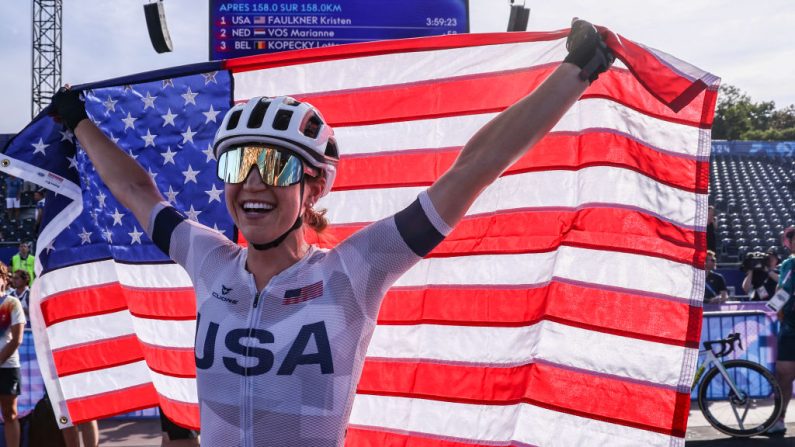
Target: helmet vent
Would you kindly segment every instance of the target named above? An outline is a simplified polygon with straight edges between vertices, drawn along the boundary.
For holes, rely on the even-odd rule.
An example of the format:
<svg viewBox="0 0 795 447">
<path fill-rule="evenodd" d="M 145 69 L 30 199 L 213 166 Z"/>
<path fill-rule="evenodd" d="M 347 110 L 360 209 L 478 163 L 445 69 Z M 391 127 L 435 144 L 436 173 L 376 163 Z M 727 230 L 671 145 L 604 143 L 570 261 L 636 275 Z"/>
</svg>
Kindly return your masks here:
<svg viewBox="0 0 795 447">
<path fill-rule="evenodd" d="M 304 127 L 302 133 L 306 136 L 313 139 L 317 138 L 321 127 L 323 123 L 317 115 L 311 114 Z"/>
<path fill-rule="evenodd" d="M 238 125 L 242 112 L 242 110 L 236 110 L 238 111 L 234 111 L 230 117 L 229 122 L 228 120 L 227 130 L 231 130 L 236 128 Z"/>
<path fill-rule="evenodd" d="M 339 158 L 338 148 L 336 142 L 334 138 L 330 138 L 328 141 L 324 154 L 328 157 L 334 158 L 337 159 Z"/>
<path fill-rule="evenodd" d="M 247 124 L 247 128 L 260 128 L 262 125 L 264 117 L 269 106 L 271 101 L 264 100 L 258 102 L 253 109 L 249 117 Z"/>
<path fill-rule="evenodd" d="M 277 130 L 283 131 L 288 129 L 293 113 L 293 111 L 287 110 L 279 110 L 274 118 L 273 127 L 276 131 Z"/>
</svg>

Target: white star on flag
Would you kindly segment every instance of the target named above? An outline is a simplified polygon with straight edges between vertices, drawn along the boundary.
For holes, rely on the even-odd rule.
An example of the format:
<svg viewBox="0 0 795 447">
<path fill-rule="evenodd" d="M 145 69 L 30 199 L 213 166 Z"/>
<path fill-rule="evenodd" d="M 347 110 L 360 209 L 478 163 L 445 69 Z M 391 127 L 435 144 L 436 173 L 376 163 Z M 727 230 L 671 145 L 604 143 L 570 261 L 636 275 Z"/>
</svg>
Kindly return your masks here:
<svg viewBox="0 0 795 447">
<path fill-rule="evenodd" d="M 140 137 L 144 140 L 145 144 L 144 148 L 145 147 L 151 146 L 155 147 L 154 140 L 157 136 L 157 135 L 151 134 L 151 133 L 149 129 L 147 129 L 147 134 Z"/>
<path fill-rule="evenodd" d="M 171 147 L 169 146 L 168 146 L 166 151 L 160 154 L 164 159 L 163 163 L 164 167 L 167 163 L 175 164 L 174 156 L 178 153 L 177 152 L 171 151 Z"/>
<path fill-rule="evenodd" d="M 189 210 L 185 212 L 189 219 L 194 221 L 198 221 L 198 216 L 202 211 L 195 210 L 193 205 L 191 205 Z"/>
<path fill-rule="evenodd" d="M 174 191 L 171 185 L 169 185 L 169 189 L 168 190 L 165 194 L 169 203 L 176 204 L 176 197 L 179 193 L 178 191 Z"/>
<path fill-rule="evenodd" d="M 130 112 L 128 112 L 126 118 L 121 119 L 125 124 L 124 130 L 126 131 L 129 127 L 130 128 L 134 129 L 134 122 L 138 119 L 134 117 L 133 118 Z"/>
<path fill-rule="evenodd" d="M 48 254 L 52 251 L 56 249 L 55 248 L 53 244 L 55 240 L 51 240 L 48 245 L 43 249 L 47 251 L 47 255 Z"/>
<path fill-rule="evenodd" d="M 130 150 L 126 152 L 134 159 L 137 160 L 137 159 L 139 155 L 134 154 L 131 148 Z"/>
<path fill-rule="evenodd" d="M 100 207 L 103 208 L 105 207 L 105 201 L 107 197 L 104 193 L 105 192 L 100 191 L 97 197 Z"/>
<path fill-rule="evenodd" d="M 152 179 L 155 180 L 158 174 L 158 173 L 152 171 L 150 166 L 149 168 L 148 166 L 148 172 Z"/>
<path fill-rule="evenodd" d="M 174 87 L 174 84 L 172 79 L 166 79 L 162 81 L 162 88 L 164 89 L 168 86 Z"/>
<path fill-rule="evenodd" d="M 190 164 L 189 163 L 188 170 L 186 171 L 182 171 L 183 176 L 185 177 L 184 184 L 185 184 L 191 181 L 195 183 L 197 183 L 196 175 L 200 173 L 200 171 L 196 171 L 192 170 L 192 168 Z"/>
<path fill-rule="evenodd" d="M 208 162 L 211 160 L 216 160 L 216 157 L 215 157 L 213 148 L 211 142 L 204 151 L 200 151 L 206 155 L 206 162 Z"/>
<path fill-rule="evenodd" d="M 215 111 L 211 103 L 210 108 L 207 112 L 202 112 L 202 113 L 206 118 L 205 124 L 206 124 L 212 121 L 212 122 L 216 122 L 216 118 L 220 111 Z"/>
<path fill-rule="evenodd" d="M 81 238 L 81 245 L 83 245 L 91 242 L 90 235 L 91 237 L 92 232 L 88 232 L 83 226 L 82 230 L 83 231 L 77 235 Z"/>
<path fill-rule="evenodd" d="M 119 144 L 118 143 L 120 139 L 114 136 L 111 132 L 109 137 L 115 144 Z"/>
<path fill-rule="evenodd" d="M 175 124 L 174 120 L 178 115 L 171 112 L 170 107 L 167 111 L 167 114 L 160 116 L 163 118 L 164 122 L 162 126 L 163 127 L 164 127 L 170 124 L 170 125 L 175 126 Z"/>
<path fill-rule="evenodd" d="M 217 224 L 214 224 L 213 227 L 214 230 L 219 233 L 224 234 L 225 234 L 225 230 L 222 230 L 218 228 Z"/>
<path fill-rule="evenodd" d="M 113 234 L 112 233 L 109 229 L 106 228 L 103 232 L 103 238 L 110 244 L 112 244 L 113 243 L 112 238 Z"/>
<path fill-rule="evenodd" d="M 60 132 L 62 136 L 60 141 L 68 141 L 72 143 L 74 143 L 74 135 L 72 131 L 68 129 L 63 130 L 65 131 L 60 131 Z"/>
<path fill-rule="evenodd" d="M 132 239 L 131 245 L 136 243 L 141 244 L 141 237 L 144 233 L 143 232 L 139 232 L 135 226 L 133 228 L 133 232 L 128 233 Z"/>
<path fill-rule="evenodd" d="M 211 184 L 211 190 L 207 191 L 203 191 L 210 196 L 209 197 L 208 203 L 210 203 L 215 200 L 217 200 L 220 204 L 220 201 L 221 203 L 220 196 L 223 191 L 223 189 L 217 189 L 215 184 Z"/>
<path fill-rule="evenodd" d="M 146 96 L 141 98 L 141 99 L 144 103 L 144 109 L 142 110 L 146 110 L 151 107 L 151 108 L 155 108 L 154 103 L 156 97 L 152 97 L 149 91 L 148 90 Z"/>
<path fill-rule="evenodd" d="M 192 131 L 190 126 L 188 126 L 186 132 L 180 134 L 184 137 L 183 138 L 182 144 L 184 144 L 189 141 L 191 143 L 193 143 L 193 136 L 195 136 L 197 132 Z"/>
<path fill-rule="evenodd" d="M 117 207 L 112 215 L 113 219 L 113 226 L 122 224 L 122 219 L 125 214 L 119 212 Z"/>
<path fill-rule="evenodd" d="M 114 100 L 109 96 L 108 96 L 106 101 L 102 103 L 105 107 L 105 112 L 106 114 L 110 112 L 115 112 L 115 105 L 118 101 L 119 100 Z"/>
<path fill-rule="evenodd" d="M 181 95 L 184 98 L 185 102 L 185 106 L 186 106 L 190 103 L 194 105 L 196 105 L 195 97 L 199 95 L 198 94 L 191 91 L 190 87 L 188 87 L 187 92 Z"/>
<path fill-rule="evenodd" d="M 38 143 L 34 143 L 31 145 L 35 148 L 34 153 L 34 154 L 39 153 L 46 156 L 46 152 L 45 150 L 49 145 L 44 143 L 42 138 L 40 138 Z"/>
<path fill-rule="evenodd" d="M 76 171 L 77 169 L 76 157 L 66 157 L 69 162 L 69 168 L 74 168 Z"/>
<path fill-rule="evenodd" d="M 203 78 L 204 76 L 205 85 L 209 84 L 210 82 L 218 84 L 217 83 L 216 76 L 218 71 L 214 71 L 214 72 L 202 74 Z"/>
</svg>

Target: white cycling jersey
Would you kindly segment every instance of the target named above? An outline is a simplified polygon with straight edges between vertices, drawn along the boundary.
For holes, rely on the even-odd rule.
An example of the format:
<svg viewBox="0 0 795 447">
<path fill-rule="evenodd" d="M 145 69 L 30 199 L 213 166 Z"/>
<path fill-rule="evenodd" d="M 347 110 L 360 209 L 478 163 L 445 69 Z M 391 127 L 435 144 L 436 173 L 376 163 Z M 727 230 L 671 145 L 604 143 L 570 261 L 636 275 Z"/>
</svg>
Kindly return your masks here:
<svg viewBox="0 0 795 447">
<path fill-rule="evenodd" d="M 245 268 L 247 251 L 213 230 L 186 218 L 164 202 L 153 211 L 149 226 L 151 239 L 174 260 L 184 267 L 193 281 L 197 299 L 196 362 L 202 445 L 214 446 L 334 447 L 342 446 L 355 392 L 383 296 L 393 283 L 443 239 L 450 229 L 437 213 L 427 193 L 423 192 L 413 204 L 395 215 L 369 225 L 330 250 L 311 248 L 301 260 L 272 278 L 263 290 L 257 292 L 253 276 Z"/>
</svg>

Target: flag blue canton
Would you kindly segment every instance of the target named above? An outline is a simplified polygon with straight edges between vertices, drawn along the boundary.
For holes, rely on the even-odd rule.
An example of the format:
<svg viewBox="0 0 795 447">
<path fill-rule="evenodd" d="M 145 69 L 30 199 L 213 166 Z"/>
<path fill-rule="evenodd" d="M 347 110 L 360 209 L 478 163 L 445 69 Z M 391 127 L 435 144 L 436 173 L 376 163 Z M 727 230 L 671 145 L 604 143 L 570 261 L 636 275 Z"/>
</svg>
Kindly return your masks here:
<svg viewBox="0 0 795 447">
<path fill-rule="evenodd" d="M 220 71 L 142 83 L 98 88 L 86 91 L 86 108 L 90 117 L 104 133 L 139 162 L 150 174 L 166 200 L 190 218 L 219 231 L 231 238 L 233 234 L 233 224 L 226 210 L 223 193 L 223 183 L 216 178 L 216 161 L 212 152 L 212 142 L 218 126 L 231 103 L 231 80 L 228 71 Z M 74 136 L 69 132 L 60 144 L 59 153 L 67 154 L 54 172 L 81 184 L 84 211 L 41 254 L 44 271 L 69 265 L 111 258 L 121 262 L 134 263 L 171 262 L 168 258 L 154 246 L 133 214 L 117 202 L 100 178 L 84 151 L 75 151 Z M 70 199 L 50 193 L 43 227 L 49 217 L 57 214 L 69 205 Z M 47 141 L 60 140 L 65 129 L 58 129 Z"/>
</svg>

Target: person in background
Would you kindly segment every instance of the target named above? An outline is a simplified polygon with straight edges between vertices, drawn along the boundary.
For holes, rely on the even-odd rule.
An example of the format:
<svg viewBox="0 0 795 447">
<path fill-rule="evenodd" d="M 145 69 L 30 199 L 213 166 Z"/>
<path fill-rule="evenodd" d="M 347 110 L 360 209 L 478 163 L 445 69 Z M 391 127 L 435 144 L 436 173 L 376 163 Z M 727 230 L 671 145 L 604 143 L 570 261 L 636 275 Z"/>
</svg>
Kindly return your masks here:
<svg viewBox="0 0 795 447">
<path fill-rule="evenodd" d="M 10 176 L 6 176 L 5 180 L 6 192 L 5 190 L 6 198 L 6 211 L 9 219 L 14 219 L 18 220 L 20 215 L 20 200 L 23 184 L 23 180 Z"/>
<path fill-rule="evenodd" d="M 30 244 L 27 242 L 22 242 L 19 246 L 19 252 L 12 257 L 12 273 L 21 270 L 27 271 L 29 276 L 29 284 L 31 287 L 35 277 L 34 273 L 35 257 L 30 252 Z"/>
<path fill-rule="evenodd" d="M 778 267 L 779 259 L 775 252 L 761 253 L 763 252 L 754 252 L 748 254 L 743 266 L 746 273 L 742 285 L 744 292 L 749 295 L 751 301 L 768 300 L 775 293 L 779 278 Z"/>
<path fill-rule="evenodd" d="M 38 231 L 39 233 L 45 202 L 44 194 L 42 190 L 37 190 L 34 192 L 35 210 L 35 230 L 38 235 Z"/>
<path fill-rule="evenodd" d="M 706 274 L 704 302 L 707 303 L 712 304 L 725 303 L 728 299 L 728 291 L 726 285 L 725 278 L 720 274 L 714 271 L 716 264 L 716 253 L 708 249 L 707 253 L 705 266 Z"/>
<path fill-rule="evenodd" d="M 792 255 L 781 263 L 778 279 L 778 288 L 786 291 L 789 295 L 789 299 L 781 309 L 778 314 L 780 325 L 779 333 L 777 339 L 777 358 L 775 368 L 775 374 L 783 396 L 783 409 L 779 419 L 768 431 L 767 435 L 784 435 L 786 431 L 785 416 L 793 391 L 793 380 L 795 380 L 795 300 L 792 296 L 795 280 L 792 276 L 795 259 L 795 255 Z M 782 233 L 782 244 L 792 252 L 792 243 L 795 238 L 795 227 L 789 227 Z"/>
<path fill-rule="evenodd" d="M 30 277 L 26 270 L 18 270 L 11 275 L 10 284 L 11 288 L 8 293 L 19 300 L 21 304 L 27 320 L 29 320 L 29 302 L 30 292 L 29 283 Z"/>
<path fill-rule="evenodd" d="M 0 261 L 0 297 L 4 296 L 9 291 L 11 276 L 8 266 L 4 263 Z"/>
<path fill-rule="evenodd" d="M 716 241 L 715 234 L 715 206 L 708 206 L 708 219 L 706 229 L 706 239 L 707 249 L 715 254 L 717 251 Z"/>
<path fill-rule="evenodd" d="M 67 447 L 81 447 L 80 439 L 82 436 L 83 447 L 98 447 L 99 443 L 99 433 L 97 421 L 94 420 L 66 428 L 61 430 L 63 437 Z"/>
<path fill-rule="evenodd" d="M 18 349 L 22 342 L 26 320 L 21 304 L 17 298 L 6 293 L 0 299 L 0 409 L 4 422 L 5 445 L 16 447 L 20 445 L 20 427 L 17 411 L 17 398 L 21 392 L 21 385 L 20 362 Z"/>
<path fill-rule="evenodd" d="M 166 416 L 161 408 L 159 409 L 162 434 L 161 441 L 161 447 L 196 447 L 200 446 L 199 433 L 198 431 L 193 430 L 179 426 Z"/>
</svg>

